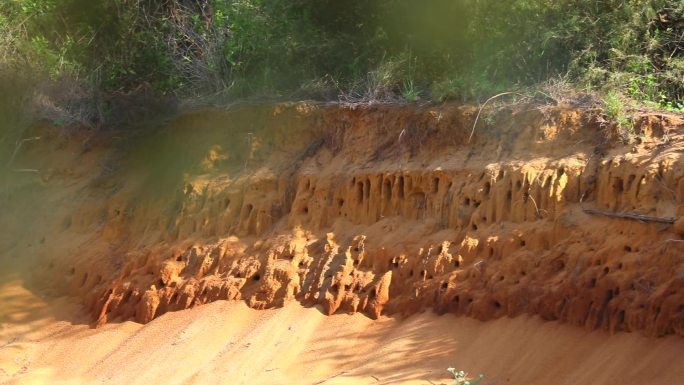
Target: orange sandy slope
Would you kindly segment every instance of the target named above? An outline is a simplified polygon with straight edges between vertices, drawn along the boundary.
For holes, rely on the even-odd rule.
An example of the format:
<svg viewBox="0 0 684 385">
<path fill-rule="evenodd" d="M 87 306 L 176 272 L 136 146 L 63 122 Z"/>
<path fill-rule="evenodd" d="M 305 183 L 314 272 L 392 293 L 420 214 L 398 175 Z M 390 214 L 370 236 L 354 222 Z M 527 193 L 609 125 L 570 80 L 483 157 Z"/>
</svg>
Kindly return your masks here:
<svg viewBox="0 0 684 385">
<path fill-rule="evenodd" d="M 451 383 L 445 368 L 450 366 L 486 376 L 485 384 L 680 384 L 684 374 L 684 340 L 674 336 L 656 339 L 625 333 L 612 336 L 600 331 L 586 332 L 578 328 L 528 317 L 504 318 L 484 323 L 472 319 L 450 315 L 438 316 L 428 312 L 401 320 L 384 317 L 375 322 L 360 314 L 325 316 L 315 308 L 305 308 L 294 301 L 278 310 L 256 311 L 239 302 L 220 301 L 192 309 L 166 314 L 146 325 L 127 322 L 91 329 L 69 314 L 78 314 L 78 305 L 61 298 L 45 301 L 24 288 L 17 276 L 9 276 L 0 287 L 0 383 L 15 384 L 392 384 L 432 384 Z"/>
</svg>

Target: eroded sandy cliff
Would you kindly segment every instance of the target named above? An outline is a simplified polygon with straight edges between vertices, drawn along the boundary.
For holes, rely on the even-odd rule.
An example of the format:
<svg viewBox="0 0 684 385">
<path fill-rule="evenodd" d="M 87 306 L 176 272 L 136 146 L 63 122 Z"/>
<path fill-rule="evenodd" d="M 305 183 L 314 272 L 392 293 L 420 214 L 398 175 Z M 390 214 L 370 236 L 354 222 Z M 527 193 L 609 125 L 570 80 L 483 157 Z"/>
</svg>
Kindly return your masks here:
<svg viewBox="0 0 684 385">
<path fill-rule="evenodd" d="M 360 108 L 303 104 L 248 106 L 188 113 L 155 134 L 126 140 L 115 136 L 103 139 L 61 137 L 48 129 L 38 130 L 42 139 L 25 145 L 15 162 L 17 168 L 39 171 L 22 176 L 26 182 L 60 201 L 51 215 L 27 216 L 31 234 L 20 239 L 42 245 L 31 272 L 81 298 L 96 325 L 123 318 L 145 323 L 165 313 L 223 299 L 242 300 L 257 309 L 277 307 L 292 299 L 307 305 L 320 304 L 326 313 L 361 312 L 373 318 L 383 314 L 412 314 L 427 308 L 488 320 L 506 315 L 533 314 L 593 329 L 641 331 L 648 335 L 684 334 L 684 225 L 676 220 L 684 215 L 684 118 L 644 113 L 635 124 L 636 141 L 628 146 L 596 112 L 550 107 L 522 107 L 501 111 L 477 127 L 472 143 L 468 143 L 476 108 L 455 106 L 380 106 Z M 645 215 L 662 219 L 664 223 L 590 214 L 583 209 Z M 34 206 L 19 190 L 9 195 L 15 215 Z"/>
</svg>

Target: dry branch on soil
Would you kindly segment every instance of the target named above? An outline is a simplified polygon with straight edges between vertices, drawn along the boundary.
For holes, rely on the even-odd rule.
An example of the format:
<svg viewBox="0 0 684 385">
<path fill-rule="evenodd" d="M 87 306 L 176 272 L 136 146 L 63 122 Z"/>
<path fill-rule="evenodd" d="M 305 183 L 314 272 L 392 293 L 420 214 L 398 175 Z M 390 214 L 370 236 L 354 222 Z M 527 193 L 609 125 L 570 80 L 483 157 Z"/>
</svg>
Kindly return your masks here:
<svg viewBox="0 0 684 385">
<path fill-rule="evenodd" d="M 14 151 L 8 163 L 9 167 L 13 162 L 21 148 L 25 142 L 40 140 L 42 138 L 40 137 L 30 137 L 32 138 L 27 138 L 17 141 Z"/>
<path fill-rule="evenodd" d="M 470 143 L 474 134 L 476 126 L 479 120 L 482 111 L 487 104 L 491 101 L 497 98 L 502 96 L 513 95 L 517 95 L 523 97 L 525 97 L 525 95 L 515 92 L 505 92 L 493 96 L 486 100 L 481 107 L 480 107 L 472 128 L 471 133 L 468 139 L 468 143 Z"/>
<path fill-rule="evenodd" d="M 606 211 L 591 209 L 583 208 L 584 212 L 589 214 L 600 215 L 619 218 L 636 220 L 643 221 L 663 223 L 673 224 L 676 220 L 674 218 L 664 217 L 657 217 L 649 216 L 633 213 L 618 213 Z"/>
</svg>

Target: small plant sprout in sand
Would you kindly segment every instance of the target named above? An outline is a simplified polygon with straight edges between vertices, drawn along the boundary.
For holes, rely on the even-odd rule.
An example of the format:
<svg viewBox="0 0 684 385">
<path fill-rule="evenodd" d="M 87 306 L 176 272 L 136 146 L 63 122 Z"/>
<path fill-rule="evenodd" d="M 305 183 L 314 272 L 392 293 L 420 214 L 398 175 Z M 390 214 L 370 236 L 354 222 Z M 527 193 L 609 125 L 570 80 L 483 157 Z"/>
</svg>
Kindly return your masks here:
<svg viewBox="0 0 684 385">
<path fill-rule="evenodd" d="M 467 379 L 468 373 L 461 371 L 457 371 L 454 367 L 446 368 L 454 377 L 456 385 L 477 385 L 484 378 L 484 374 L 480 374 L 477 378 L 473 379 Z"/>
</svg>

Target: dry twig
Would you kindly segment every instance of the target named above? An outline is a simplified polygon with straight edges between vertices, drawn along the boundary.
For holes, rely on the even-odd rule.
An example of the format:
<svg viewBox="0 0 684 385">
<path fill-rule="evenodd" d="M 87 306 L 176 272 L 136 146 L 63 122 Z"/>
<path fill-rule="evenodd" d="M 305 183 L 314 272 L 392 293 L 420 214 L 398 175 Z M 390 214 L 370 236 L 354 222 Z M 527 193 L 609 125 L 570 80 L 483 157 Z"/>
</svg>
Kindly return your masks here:
<svg viewBox="0 0 684 385">
<path fill-rule="evenodd" d="M 324 383 L 331 379 L 332 379 L 345 374 L 347 373 L 346 371 L 342 371 L 342 372 L 336 374 L 329 377 L 325 379 L 315 383 L 314 385 L 319 385 Z"/>
<path fill-rule="evenodd" d="M 477 115 L 467 143 L 470 143 L 474 134 L 476 126 L 479 120 L 482 111 L 487 104 L 491 101 L 499 97 L 509 95 L 514 95 L 512 94 L 518 95 L 524 97 L 525 95 L 515 92 L 505 92 L 493 96 L 486 100 L 480 107 Z"/>
<path fill-rule="evenodd" d="M 26 138 L 16 142 L 15 149 L 8 163 L 8 166 L 12 164 L 16 156 L 21 148 L 25 142 L 39 140 L 42 138 L 38 136 L 39 137 L 36 137 Z"/>
<path fill-rule="evenodd" d="M 651 222 L 664 223 L 672 224 L 676 221 L 674 218 L 666 217 L 657 217 L 644 215 L 633 213 L 618 213 L 614 212 L 591 209 L 583 208 L 584 212 L 589 214 L 600 215 L 619 218 Z"/>
</svg>

